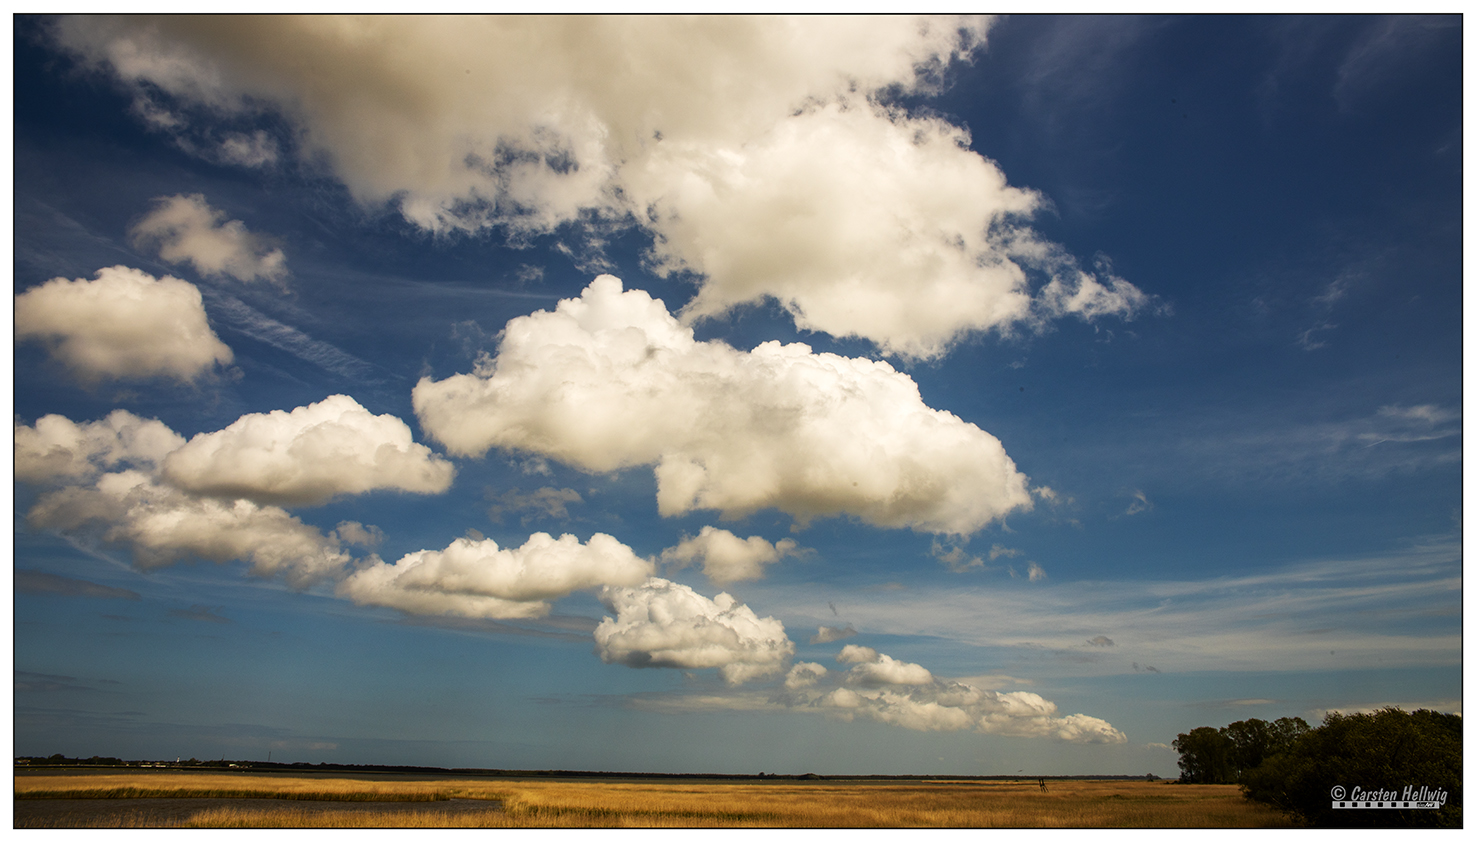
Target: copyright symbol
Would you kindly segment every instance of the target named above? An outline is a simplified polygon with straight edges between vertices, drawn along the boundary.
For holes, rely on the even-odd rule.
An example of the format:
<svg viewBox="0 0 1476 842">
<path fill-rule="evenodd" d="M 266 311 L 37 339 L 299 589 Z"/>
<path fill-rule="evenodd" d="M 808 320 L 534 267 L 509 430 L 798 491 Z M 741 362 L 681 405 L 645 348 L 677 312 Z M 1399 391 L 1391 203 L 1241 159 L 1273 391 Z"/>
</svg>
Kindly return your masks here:
<svg viewBox="0 0 1476 842">
<path fill-rule="evenodd" d="M 1332 788 L 1331 793 L 1333 800 L 1343 800 L 1346 792 L 1343 786 L 1339 785 Z"/>
</svg>

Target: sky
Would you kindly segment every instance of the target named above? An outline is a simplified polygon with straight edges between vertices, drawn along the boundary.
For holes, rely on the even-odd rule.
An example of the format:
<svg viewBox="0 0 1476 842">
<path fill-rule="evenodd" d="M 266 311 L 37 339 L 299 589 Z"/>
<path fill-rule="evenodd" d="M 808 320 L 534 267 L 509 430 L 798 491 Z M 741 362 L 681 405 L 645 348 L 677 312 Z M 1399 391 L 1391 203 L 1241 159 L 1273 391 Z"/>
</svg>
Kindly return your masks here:
<svg viewBox="0 0 1476 842">
<path fill-rule="evenodd" d="M 1399 706 L 1461 712 L 1461 18 L 1031 16 L 1007 18 L 16 18 L 14 29 L 14 753 L 685 773 L 1177 775 L 1174 737 L 1198 726 Z"/>
</svg>

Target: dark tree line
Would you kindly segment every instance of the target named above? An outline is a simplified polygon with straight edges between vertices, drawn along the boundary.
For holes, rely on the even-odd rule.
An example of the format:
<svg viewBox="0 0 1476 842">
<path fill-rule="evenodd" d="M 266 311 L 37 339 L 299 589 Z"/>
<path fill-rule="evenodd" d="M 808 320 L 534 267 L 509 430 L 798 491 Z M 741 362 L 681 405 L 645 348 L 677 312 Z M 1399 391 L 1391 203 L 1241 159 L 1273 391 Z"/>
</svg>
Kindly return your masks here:
<svg viewBox="0 0 1476 842">
<path fill-rule="evenodd" d="M 1420 710 L 1410 713 L 1393 707 L 1372 713 L 1328 714 L 1322 725 L 1311 729 L 1301 718 L 1283 718 L 1272 722 L 1250 719 L 1220 728 L 1202 727 L 1178 736 L 1172 745 L 1180 752 L 1181 783 L 1239 784 L 1245 797 L 1274 806 L 1310 825 L 1322 827 L 1461 827 L 1462 719 L 1457 715 Z M 1439 809 L 1334 809 L 1333 788 L 1404 792 L 1406 787 L 1443 791 L 1447 802 Z"/>
<path fill-rule="evenodd" d="M 1302 736 L 1310 730 L 1306 722 L 1298 716 L 1268 722 L 1257 719 L 1238 721 L 1222 728 L 1201 727 L 1179 736 L 1172 744 L 1180 755 L 1181 782 L 1201 784 L 1239 784 L 1244 773 L 1261 765 L 1264 760 L 1272 755 L 1286 751 Z"/>
</svg>

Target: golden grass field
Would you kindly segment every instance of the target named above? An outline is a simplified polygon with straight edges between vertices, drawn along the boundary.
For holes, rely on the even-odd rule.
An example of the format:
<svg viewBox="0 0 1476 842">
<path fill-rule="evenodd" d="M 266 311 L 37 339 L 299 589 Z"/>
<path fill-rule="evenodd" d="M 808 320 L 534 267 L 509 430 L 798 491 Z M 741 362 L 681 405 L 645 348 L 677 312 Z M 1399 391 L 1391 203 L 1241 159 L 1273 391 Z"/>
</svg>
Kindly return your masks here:
<svg viewBox="0 0 1476 842">
<path fill-rule="evenodd" d="M 500 827 L 504 828 L 681 827 L 889 828 L 894 827 L 1165 828 L 1286 827 L 1288 820 L 1272 809 L 1244 800 L 1235 786 L 1185 786 L 1167 782 L 1053 781 L 1043 793 L 1035 781 L 945 781 L 929 782 L 787 781 L 730 783 L 464 779 L 383 779 L 281 774 L 126 774 L 24 775 L 16 776 L 17 826 L 124 827 Z M 33 799 L 80 798 L 130 799 L 136 798 L 281 798 L 281 805 L 247 810 L 212 800 L 185 818 L 145 825 L 124 815 L 52 818 L 43 823 L 22 824 L 22 806 Z M 442 815 L 426 808 L 449 799 L 486 799 L 489 807 Z M 333 801 L 404 801 L 406 808 L 360 812 L 332 806 Z"/>
</svg>

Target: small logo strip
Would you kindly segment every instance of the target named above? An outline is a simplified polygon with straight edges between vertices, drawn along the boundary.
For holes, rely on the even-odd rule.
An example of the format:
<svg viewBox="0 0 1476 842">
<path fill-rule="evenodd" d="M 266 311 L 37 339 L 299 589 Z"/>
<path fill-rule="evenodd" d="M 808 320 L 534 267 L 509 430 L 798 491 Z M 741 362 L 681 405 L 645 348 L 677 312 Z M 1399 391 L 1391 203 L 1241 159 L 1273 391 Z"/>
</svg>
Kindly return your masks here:
<svg viewBox="0 0 1476 842">
<path fill-rule="evenodd" d="M 1402 801 L 1378 802 L 1356 801 L 1335 801 L 1331 803 L 1332 809 L 1439 809 L 1442 804 L 1432 801 Z"/>
</svg>

